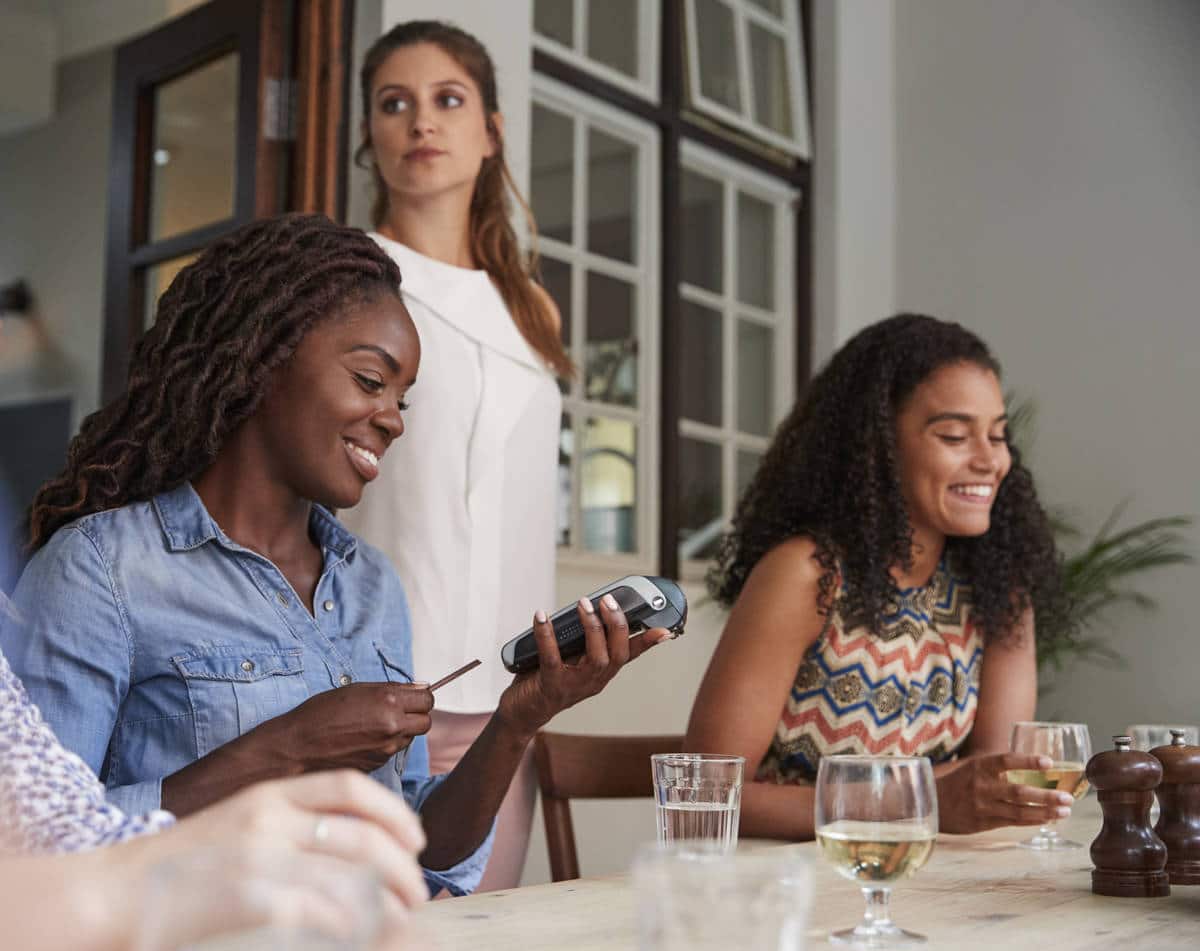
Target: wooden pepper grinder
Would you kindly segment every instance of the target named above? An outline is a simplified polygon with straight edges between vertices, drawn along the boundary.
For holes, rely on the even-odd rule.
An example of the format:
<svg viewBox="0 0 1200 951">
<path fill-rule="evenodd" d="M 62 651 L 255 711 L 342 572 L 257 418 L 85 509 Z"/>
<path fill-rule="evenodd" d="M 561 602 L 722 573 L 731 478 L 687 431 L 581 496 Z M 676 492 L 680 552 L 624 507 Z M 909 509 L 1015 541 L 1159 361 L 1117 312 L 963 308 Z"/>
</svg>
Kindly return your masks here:
<svg viewBox="0 0 1200 951">
<path fill-rule="evenodd" d="M 1168 850 L 1149 825 L 1149 813 L 1154 789 L 1162 779 L 1163 769 L 1158 760 L 1148 753 L 1133 750 L 1130 736 L 1120 735 L 1112 737 L 1116 749 L 1095 754 L 1086 765 L 1086 776 L 1097 792 L 1103 814 L 1103 827 L 1089 849 L 1093 862 L 1092 889 L 1095 894 L 1120 897 L 1162 897 L 1170 894 L 1170 881 L 1164 869 Z"/>
<path fill-rule="evenodd" d="M 1183 730 L 1171 729 L 1172 742 L 1149 751 L 1162 764 L 1163 778 L 1157 790 L 1160 807 L 1160 817 L 1154 831 L 1167 847 L 1168 857 L 1165 869 L 1172 885 L 1200 885 L 1200 747 L 1186 745 Z"/>
</svg>

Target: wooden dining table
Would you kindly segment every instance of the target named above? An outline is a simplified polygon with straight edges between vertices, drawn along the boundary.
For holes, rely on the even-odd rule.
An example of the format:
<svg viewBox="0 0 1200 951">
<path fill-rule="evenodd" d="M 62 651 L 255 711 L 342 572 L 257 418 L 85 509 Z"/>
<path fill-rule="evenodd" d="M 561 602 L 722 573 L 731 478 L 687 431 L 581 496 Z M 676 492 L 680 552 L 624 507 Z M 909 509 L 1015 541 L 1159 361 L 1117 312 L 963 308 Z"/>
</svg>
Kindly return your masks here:
<svg viewBox="0 0 1200 951">
<path fill-rule="evenodd" d="M 896 885 L 891 902 L 891 916 L 898 925 L 928 936 L 927 949 L 1054 951 L 1119 949 L 1123 951 L 1198 951 L 1200 947 L 1200 886 L 1174 886 L 1168 898 L 1107 898 L 1091 893 L 1089 845 L 1102 823 L 1094 796 L 1076 805 L 1073 816 L 1058 825 L 1062 834 L 1083 844 L 1083 848 L 1057 852 L 1035 852 L 1017 845 L 1034 830 L 1009 828 L 966 836 L 940 835 L 929 863 L 912 878 Z M 630 875 L 624 874 L 532 886 L 428 903 L 417 912 L 410 947 L 442 951 L 630 951 L 637 948 L 636 896 Z M 795 844 L 746 843 L 741 847 L 787 849 L 811 859 L 814 885 L 807 941 L 808 949 L 828 947 L 829 932 L 856 925 L 863 911 L 861 890 L 823 861 L 814 842 Z"/>
</svg>

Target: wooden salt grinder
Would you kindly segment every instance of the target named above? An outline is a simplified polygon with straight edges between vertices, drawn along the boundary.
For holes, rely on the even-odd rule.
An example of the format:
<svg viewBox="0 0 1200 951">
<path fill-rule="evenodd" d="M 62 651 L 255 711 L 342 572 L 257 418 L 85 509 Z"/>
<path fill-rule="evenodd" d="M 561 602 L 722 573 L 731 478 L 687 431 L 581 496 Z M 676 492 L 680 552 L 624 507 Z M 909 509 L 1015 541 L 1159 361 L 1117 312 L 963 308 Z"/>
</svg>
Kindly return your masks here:
<svg viewBox="0 0 1200 951">
<path fill-rule="evenodd" d="M 1153 797 L 1152 791 L 1162 779 L 1163 770 L 1159 761 L 1148 753 L 1133 750 L 1130 736 L 1113 736 L 1115 749 L 1095 754 L 1086 765 L 1086 776 L 1097 792 L 1103 814 L 1103 825 L 1089 851 L 1095 867 L 1092 873 L 1092 891 L 1096 894 L 1119 897 L 1162 897 L 1170 894 L 1170 881 L 1164 869 L 1168 850 L 1149 825 L 1149 812 Z"/>
<path fill-rule="evenodd" d="M 1172 742 L 1149 751 L 1162 765 L 1163 777 L 1157 791 L 1160 808 L 1160 817 L 1154 831 L 1166 846 L 1168 853 L 1165 869 L 1172 885 L 1200 885 L 1200 747 L 1187 745 L 1184 740 L 1184 730 L 1171 729 Z"/>
</svg>

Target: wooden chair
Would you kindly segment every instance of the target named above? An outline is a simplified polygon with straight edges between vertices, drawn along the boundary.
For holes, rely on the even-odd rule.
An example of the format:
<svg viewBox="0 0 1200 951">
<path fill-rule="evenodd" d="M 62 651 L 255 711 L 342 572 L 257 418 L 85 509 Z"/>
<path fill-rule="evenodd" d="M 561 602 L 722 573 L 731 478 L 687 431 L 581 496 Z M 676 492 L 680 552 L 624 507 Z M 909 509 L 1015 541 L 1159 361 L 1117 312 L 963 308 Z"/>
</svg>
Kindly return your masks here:
<svg viewBox="0 0 1200 951">
<path fill-rule="evenodd" d="M 654 796 L 650 757 L 652 753 L 681 752 L 683 739 L 681 735 L 659 735 L 599 736 L 563 734 L 542 731 L 536 735 L 534 747 L 552 878 L 555 882 L 581 877 L 569 802 L 573 798 L 625 798 Z"/>
</svg>

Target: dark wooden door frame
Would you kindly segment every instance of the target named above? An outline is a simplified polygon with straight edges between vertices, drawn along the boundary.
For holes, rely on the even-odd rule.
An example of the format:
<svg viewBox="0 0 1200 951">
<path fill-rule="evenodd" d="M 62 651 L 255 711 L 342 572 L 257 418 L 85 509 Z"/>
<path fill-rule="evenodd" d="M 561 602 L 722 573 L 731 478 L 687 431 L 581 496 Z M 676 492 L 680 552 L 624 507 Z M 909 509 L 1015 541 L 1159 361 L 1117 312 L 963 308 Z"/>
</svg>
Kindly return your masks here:
<svg viewBox="0 0 1200 951">
<path fill-rule="evenodd" d="M 142 331 L 146 268 L 196 251 L 251 220 L 290 210 L 323 213 L 338 220 L 344 216 L 346 181 L 345 149 L 353 0 L 214 0 L 118 48 L 115 65 L 105 278 L 102 398 L 106 403 L 124 388 L 130 352 Z M 237 177 L 232 216 L 162 241 L 149 242 L 146 200 L 153 136 L 154 91 L 157 86 L 233 50 L 239 54 L 238 116 L 235 151 Z"/>
<path fill-rule="evenodd" d="M 105 323 L 102 377 L 103 401 L 111 399 L 124 385 L 130 351 L 142 329 L 145 267 L 197 250 L 254 214 L 258 172 L 255 149 L 261 124 L 259 112 L 259 77 L 263 26 L 262 6 L 242 0 L 215 0 L 121 47 L 116 52 L 108 193 L 109 203 L 105 277 Z M 238 171 L 232 218 L 149 244 L 147 201 L 155 87 L 216 58 L 237 51 L 239 58 L 238 115 L 235 152 Z"/>
</svg>

